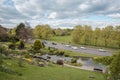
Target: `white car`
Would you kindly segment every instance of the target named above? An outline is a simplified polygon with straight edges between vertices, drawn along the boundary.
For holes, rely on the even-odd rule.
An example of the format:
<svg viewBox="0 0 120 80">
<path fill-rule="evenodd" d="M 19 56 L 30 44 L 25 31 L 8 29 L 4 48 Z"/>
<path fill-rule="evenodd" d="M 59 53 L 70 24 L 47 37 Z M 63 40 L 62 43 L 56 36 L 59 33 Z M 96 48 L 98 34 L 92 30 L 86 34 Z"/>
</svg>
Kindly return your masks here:
<svg viewBox="0 0 120 80">
<path fill-rule="evenodd" d="M 79 47 L 82 49 L 87 49 L 84 47 Z"/>
<path fill-rule="evenodd" d="M 70 47 L 70 45 L 66 45 L 64 46 Z"/>
<path fill-rule="evenodd" d="M 105 52 L 107 51 L 103 49 L 99 49 L 100 52 Z"/>
<path fill-rule="evenodd" d="M 79 48 L 75 46 L 71 48 L 77 50 Z"/>
</svg>

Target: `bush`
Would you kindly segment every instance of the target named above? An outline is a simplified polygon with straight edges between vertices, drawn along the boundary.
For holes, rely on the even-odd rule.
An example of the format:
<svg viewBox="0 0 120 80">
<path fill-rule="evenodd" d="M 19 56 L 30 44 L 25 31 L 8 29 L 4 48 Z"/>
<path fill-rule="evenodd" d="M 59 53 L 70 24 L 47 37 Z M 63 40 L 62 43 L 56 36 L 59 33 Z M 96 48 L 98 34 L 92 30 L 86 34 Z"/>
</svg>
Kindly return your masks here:
<svg viewBox="0 0 120 80">
<path fill-rule="evenodd" d="M 39 40 L 35 40 L 33 48 L 35 49 L 33 50 L 39 50 L 43 47 L 41 41 Z"/>
<path fill-rule="evenodd" d="M 25 58 L 30 58 L 30 57 L 29 53 L 25 53 Z"/>
<path fill-rule="evenodd" d="M 9 43 L 8 46 L 9 49 L 15 49 L 16 47 L 15 43 Z"/>
<path fill-rule="evenodd" d="M 62 56 L 64 55 L 64 51 L 62 51 L 60 50 L 57 54 L 57 55 Z"/>
<path fill-rule="evenodd" d="M 24 49 L 25 45 L 23 41 L 21 40 L 20 40 L 18 45 L 18 49 Z"/>
<path fill-rule="evenodd" d="M 5 46 L 0 45 L 0 53 L 2 53 L 2 54 L 6 52 L 6 50 L 7 50 Z"/>
<path fill-rule="evenodd" d="M 77 63 L 77 59 L 76 58 L 72 58 L 71 63 Z"/>
<path fill-rule="evenodd" d="M 64 63 L 63 60 L 57 60 L 56 64 L 61 65 L 65 64 Z"/>
<path fill-rule="evenodd" d="M 67 54 L 65 54 L 65 57 L 69 57 L 69 55 Z"/>
<path fill-rule="evenodd" d="M 0 55 L 0 69 L 2 67 L 3 59 L 1 52 Z"/>
</svg>

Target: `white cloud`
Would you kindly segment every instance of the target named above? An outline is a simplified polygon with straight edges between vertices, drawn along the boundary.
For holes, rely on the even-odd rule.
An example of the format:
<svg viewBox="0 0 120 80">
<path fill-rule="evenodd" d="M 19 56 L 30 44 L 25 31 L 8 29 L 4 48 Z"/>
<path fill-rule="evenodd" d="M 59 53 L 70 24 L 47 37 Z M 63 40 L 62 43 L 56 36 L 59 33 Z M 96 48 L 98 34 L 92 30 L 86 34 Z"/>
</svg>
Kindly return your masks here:
<svg viewBox="0 0 120 80">
<path fill-rule="evenodd" d="M 79 8 L 84 11 L 85 10 L 87 10 L 90 6 L 86 4 L 81 4 L 80 3 Z"/>
<path fill-rule="evenodd" d="M 114 25 L 120 23 L 120 5 L 119 7 L 120 0 L 84 0 L 0 0 L 0 6 L 1 4 L 0 11 L 0 17 L 2 21 L 0 21 L 0 24 L 4 24 L 5 26 L 5 22 L 10 25 L 10 23 L 14 25 L 20 23 L 18 22 L 30 21 L 31 25 L 36 26 L 34 25 L 41 24 L 49 24 L 53 27 L 63 27 L 61 26 L 68 27 L 72 27 L 78 24 L 82 24 L 82 25 L 86 24 L 96 26 L 101 26 L 109 24 L 113 24 Z M 94 15 L 100 17 L 97 15 L 103 15 L 109 17 L 107 22 L 103 17 L 103 20 L 101 21 L 96 21 L 96 19 L 95 17 L 93 22 L 93 20 L 87 20 L 87 18 L 91 16 L 91 17 Z M 9 5 L 8 1 L 12 1 L 14 3 L 11 5 Z M 114 18 L 115 21 L 111 22 Z M 109 19 L 110 17 L 110 20 Z"/>
<path fill-rule="evenodd" d="M 0 17 L 0 21 L 2 21 L 4 19 Z"/>
<path fill-rule="evenodd" d="M 114 13 L 116 14 L 112 14 L 108 15 L 109 17 L 116 18 L 120 18 L 120 13 Z"/>
<path fill-rule="evenodd" d="M 51 12 L 53 13 L 49 13 L 51 14 L 47 17 L 50 18 L 55 19 L 57 17 L 57 13 L 55 12 Z"/>
</svg>

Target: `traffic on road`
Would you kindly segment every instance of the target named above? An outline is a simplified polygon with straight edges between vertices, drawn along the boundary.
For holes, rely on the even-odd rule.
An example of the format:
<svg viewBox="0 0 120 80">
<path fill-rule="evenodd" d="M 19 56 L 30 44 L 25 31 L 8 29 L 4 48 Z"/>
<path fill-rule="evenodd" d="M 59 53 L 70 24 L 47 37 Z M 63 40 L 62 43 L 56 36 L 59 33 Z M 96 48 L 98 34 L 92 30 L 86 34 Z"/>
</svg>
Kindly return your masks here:
<svg viewBox="0 0 120 80">
<path fill-rule="evenodd" d="M 48 41 L 44 41 L 46 42 L 45 45 L 47 46 L 56 48 L 65 50 L 69 50 L 82 53 L 93 54 L 105 56 L 109 56 L 112 54 L 108 51 L 103 49 L 101 49 L 90 48 L 82 46 L 81 47 L 69 45 L 67 44 L 62 44 L 54 42 Z"/>
</svg>

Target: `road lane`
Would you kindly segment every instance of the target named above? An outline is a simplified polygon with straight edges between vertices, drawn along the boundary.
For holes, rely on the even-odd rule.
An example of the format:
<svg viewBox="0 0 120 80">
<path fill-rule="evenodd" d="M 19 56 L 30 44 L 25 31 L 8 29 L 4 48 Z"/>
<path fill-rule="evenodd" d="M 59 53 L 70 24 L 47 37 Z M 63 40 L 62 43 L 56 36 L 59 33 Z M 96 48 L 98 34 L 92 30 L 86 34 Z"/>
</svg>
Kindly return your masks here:
<svg viewBox="0 0 120 80">
<path fill-rule="evenodd" d="M 111 54 L 109 51 L 101 52 L 97 49 L 91 48 L 81 49 L 79 46 L 78 49 L 74 49 L 70 46 L 66 46 L 65 44 L 56 43 L 56 45 L 53 45 L 51 41 L 45 41 L 48 43 L 44 44 L 47 46 L 56 48 L 64 50 L 71 50 L 71 51 L 83 53 L 92 54 L 106 56 L 110 56 Z"/>
</svg>

